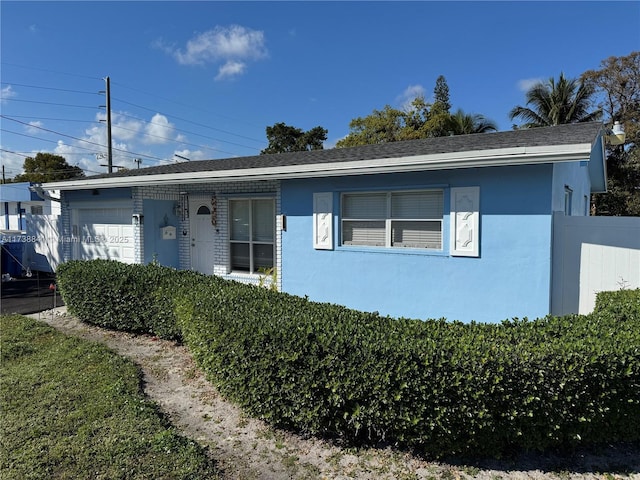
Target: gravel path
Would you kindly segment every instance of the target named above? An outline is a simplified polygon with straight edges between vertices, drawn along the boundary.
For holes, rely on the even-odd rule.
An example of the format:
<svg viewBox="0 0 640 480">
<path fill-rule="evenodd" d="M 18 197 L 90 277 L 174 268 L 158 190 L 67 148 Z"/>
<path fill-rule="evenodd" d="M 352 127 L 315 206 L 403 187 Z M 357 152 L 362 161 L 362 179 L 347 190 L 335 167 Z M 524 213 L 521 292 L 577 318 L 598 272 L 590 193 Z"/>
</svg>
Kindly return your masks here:
<svg viewBox="0 0 640 480">
<path fill-rule="evenodd" d="M 154 401 L 183 434 L 209 447 L 213 456 L 218 462 L 225 479 L 249 480 L 312 479 L 378 479 L 382 480 L 401 479 L 479 479 L 483 480 L 550 479 L 572 480 L 577 479 L 640 479 L 640 446 L 631 446 L 602 449 L 598 454 L 576 454 L 570 458 L 529 456 L 510 462 L 485 462 L 475 465 L 458 465 L 430 462 L 399 451 L 371 449 L 346 450 L 321 440 L 305 438 L 275 429 L 258 420 L 246 417 L 237 407 L 221 398 L 193 361 L 186 347 L 149 336 L 141 336 L 107 330 L 85 324 L 66 314 L 66 306 L 30 316 L 46 322 L 63 333 L 102 343 L 139 365 L 143 373 L 145 393 Z"/>
</svg>

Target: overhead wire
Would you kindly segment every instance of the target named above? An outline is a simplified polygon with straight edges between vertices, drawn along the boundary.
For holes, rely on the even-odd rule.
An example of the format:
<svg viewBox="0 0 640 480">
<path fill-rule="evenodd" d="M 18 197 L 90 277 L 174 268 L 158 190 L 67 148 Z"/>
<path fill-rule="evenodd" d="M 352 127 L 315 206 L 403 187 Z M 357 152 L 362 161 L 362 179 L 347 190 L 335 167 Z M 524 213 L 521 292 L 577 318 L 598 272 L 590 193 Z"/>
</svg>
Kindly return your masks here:
<svg viewBox="0 0 640 480">
<path fill-rule="evenodd" d="M 263 143 L 261 140 L 256 139 L 217 128 L 213 127 L 200 123 L 176 116 L 171 115 L 171 117 L 191 124 L 217 131 L 230 135 L 234 136 L 248 140 Z M 112 97 L 112 99 L 120 102 L 126 104 L 149 111 L 159 113 L 157 109 L 153 109 L 132 103 L 118 98 Z"/>
<path fill-rule="evenodd" d="M 188 123 L 222 133 L 254 142 L 263 144 L 264 141 L 211 126 L 173 115 L 168 114 L 169 117 Z M 42 86 L 8 82 L 4 81 L 1 84 L 8 85 L 15 85 L 30 88 L 94 95 L 100 95 L 100 92 L 93 92 Z M 49 102 L 8 98 L 4 97 L 3 100 L 42 104 L 57 106 L 62 106 L 93 109 L 96 107 Z M 243 148 L 259 151 L 259 148 L 203 135 L 173 127 L 177 131 L 193 135 L 196 135 Z M 131 102 L 112 96 L 111 99 L 119 102 L 125 104 L 148 111 L 163 114 L 156 109 L 148 107 Z M 233 153 L 209 147 L 206 147 L 216 150 L 233 155 Z M 168 101 L 172 101 L 159 96 L 157 97 Z M 126 114 L 119 113 L 117 114 L 126 116 Z M 130 87 L 124 87 L 126 88 L 137 90 Z M 150 124 L 154 124 L 154 122 L 146 122 Z M 124 85 L 117 83 L 121 86 L 125 86 Z M 179 104 L 178 102 L 172 102 Z"/>
<path fill-rule="evenodd" d="M 120 112 L 116 115 L 134 119 L 149 125 L 153 125 L 171 129 L 180 132 L 216 141 L 254 150 L 259 150 L 258 148 L 252 147 L 211 137 L 193 132 L 188 131 L 164 124 L 141 119 L 132 115 L 126 114 Z M 191 144 L 192 145 L 198 146 L 218 151 L 232 155 L 236 154 L 205 145 Z M 169 140 L 175 141 L 177 140 L 167 137 L 160 137 Z M 189 144 L 188 142 L 180 141 L 176 143 Z M 144 133 L 144 135 L 154 136 L 152 134 Z M 123 128 L 119 124 L 116 128 Z"/>
<path fill-rule="evenodd" d="M 34 85 L 25 84 L 12 82 L 0 81 L 0 84 L 12 86 L 14 85 L 17 86 L 29 88 L 42 89 L 55 91 L 59 91 L 71 93 L 75 93 L 95 95 L 100 95 L 100 93 L 95 91 L 85 91 L 59 88 Z"/>
<path fill-rule="evenodd" d="M 99 146 L 106 149 L 106 145 L 72 136 L 39 126 L 34 125 L 0 114 L 0 118 L 3 118 L 12 121 L 51 133 L 75 140 L 93 145 Z M 128 155 L 133 155 L 153 159 L 160 161 L 172 163 L 170 160 L 160 158 L 152 155 L 133 152 L 114 147 L 112 150 L 122 152 Z M 1 130 L 19 135 L 28 136 L 28 135 L 8 131 L 2 128 Z M 33 137 L 36 138 L 41 138 L 37 137 Z"/>
<path fill-rule="evenodd" d="M 27 158 L 31 157 L 31 155 L 26 155 L 22 153 L 9 150 L 8 149 L 0 148 L 0 151 L 13 154 Z M 76 171 L 72 168 L 68 168 L 70 169 L 63 169 L 51 170 L 51 173 L 71 172 Z M 81 169 L 83 170 L 91 173 L 95 173 L 99 174 L 104 172 L 98 172 L 87 169 Z M 10 169 L 8 170 L 12 171 L 16 170 Z M 9 184 L 4 184 L 7 185 L 11 185 Z M 76 168 L 80 168 L 82 167 L 78 167 Z"/>
<path fill-rule="evenodd" d="M 205 145 L 194 144 L 189 142 L 181 141 L 179 143 L 183 145 L 196 146 L 194 147 L 203 148 L 231 155 L 235 153 L 226 151 Z M 164 140 L 173 141 L 175 140 L 171 138 L 153 134 L 146 132 L 141 135 Z M 120 129 L 128 131 L 138 132 L 138 130 L 130 128 L 124 127 L 121 125 L 115 125 L 111 127 L 115 129 Z M 164 125 L 151 122 L 144 122 L 153 125 L 163 126 L 167 128 L 171 128 L 173 130 L 178 130 L 172 127 L 167 127 Z"/>
<path fill-rule="evenodd" d="M 12 118 L 29 118 L 33 120 L 44 120 L 64 122 L 90 123 L 102 125 L 102 121 L 92 120 L 68 119 L 62 118 L 44 117 L 40 117 L 24 115 L 11 115 Z M 149 122 L 127 114 L 118 113 L 117 115 L 134 119 L 148 125 L 154 125 L 168 128 L 175 131 L 188 133 L 206 138 L 211 138 L 191 132 L 185 132 L 184 130 L 178 129 L 172 126 L 166 127 L 166 125 L 154 122 Z M 121 125 L 113 125 L 113 128 L 140 133 L 140 135 L 156 138 L 168 141 L 176 141 L 172 138 L 159 135 L 151 134 L 147 132 L 143 132 L 132 128 L 125 127 Z M 231 155 L 235 153 L 230 152 L 206 145 L 181 141 L 178 143 L 182 144 L 219 152 Z"/>
<path fill-rule="evenodd" d="M 78 108 L 91 109 L 96 110 L 100 108 L 96 106 L 77 105 L 53 102 L 38 101 L 34 100 L 28 100 L 12 98 L 0 97 L 0 100 L 5 101 L 16 102 L 29 103 L 49 105 L 56 106 L 61 106 Z"/>
<path fill-rule="evenodd" d="M 4 65 L 26 69 L 41 71 L 49 73 L 52 73 L 69 76 L 94 80 L 103 80 L 103 78 L 84 75 L 85 74 L 80 74 L 67 72 L 63 72 L 37 67 L 22 65 L 2 61 L 1 64 Z"/>
<path fill-rule="evenodd" d="M 146 121 L 119 111 L 117 114 L 126 117 L 135 119 L 149 125 L 154 125 L 167 128 L 190 135 L 197 136 L 211 140 L 257 151 L 261 150 L 256 147 L 204 135 L 190 131 L 150 121 Z M 265 143 L 264 141 L 207 125 L 184 118 L 168 114 L 170 118 L 253 142 Z M 99 95 L 105 92 L 94 92 L 20 83 L 14 83 L 2 81 L 2 85 L 14 85 L 29 88 L 49 90 L 80 94 Z M 235 155 L 234 153 L 206 145 L 195 144 L 157 135 L 144 131 L 139 131 L 140 135 L 161 139 L 231 155 Z M 102 108 L 92 106 L 11 98 L 4 98 L 4 100 L 18 102 L 88 109 L 96 110 Z M 94 80 L 105 80 L 102 78 L 30 67 L 4 62 L 0 63 L 22 68 L 44 71 Z M 22 122 L 23 124 L 82 142 L 94 144 L 106 149 L 106 146 L 80 138 L 44 128 L 39 126 Z M 153 155 L 130 152 L 122 149 L 114 148 L 115 151 L 119 151 L 129 156 L 142 157 L 163 162 L 172 162 L 171 160 L 163 159 Z M 144 93 L 179 105 L 187 106 L 167 98 L 127 86 L 118 82 L 112 82 L 120 87 Z M 163 114 L 154 109 L 118 98 L 110 97 L 115 101 L 148 111 Z M 55 121 L 66 121 L 83 122 L 83 120 L 59 119 L 49 118 Z M 17 118 L 28 118 L 25 116 L 16 116 L 10 117 L 2 116 L 9 120 Z M 124 130 L 135 131 L 126 127 L 118 125 L 116 127 Z M 241 121 L 230 117 L 225 117 L 232 120 Z M 101 123 L 94 121 L 86 121 L 90 123 Z M 191 106 L 189 108 L 203 109 Z M 215 114 L 221 117 L 226 116 Z M 46 117 L 42 119 L 50 119 Z"/>
<path fill-rule="evenodd" d="M 258 148 L 245 145 L 216 138 L 177 128 L 174 126 L 167 127 L 167 125 L 144 120 L 126 113 L 118 112 L 117 115 L 135 119 L 146 124 L 170 128 L 175 131 L 210 139 L 219 142 L 253 150 L 259 151 Z M 32 103 L 71 107 L 94 109 L 100 109 L 100 107 L 93 107 L 78 105 L 38 101 L 8 98 L 3 100 L 18 101 L 28 103 Z M 176 143 L 194 146 L 234 156 L 234 153 L 206 145 L 196 144 L 188 142 L 180 141 Z M 81 122 L 94 123 L 100 122 L 89 120 L 65 119 L 25 116 L 12 116 L 15 118 L 22 118 L 47 119 L 57 121 Z M 177 141 L 169 137 L 163 137 L 145 132 L 139 132 L 141 135 L 164 139 L 170 141 Z M 117 128 L 132 131 L 136 131 L 119 125 L 116 125 Z M 132 104 L 132 105 L 152 111 L 154 110 Z"/>
<path fill-rule="evenodd" d="M 253 123 L 243 119 L 243 120 L 224 115 L 204 109 L 198 106 L 189 105 L 175 100 L 170 98 L 155 94 L 126 85 L 116 81 L 112 81 L 112 84 L 149 96 L 157 98 L 170 103 L 184 107 L 201 111 L 205 113 L 229 120 L 241 123 L 255 127 L 261 128 L 262 126 Z"/>
</svg>

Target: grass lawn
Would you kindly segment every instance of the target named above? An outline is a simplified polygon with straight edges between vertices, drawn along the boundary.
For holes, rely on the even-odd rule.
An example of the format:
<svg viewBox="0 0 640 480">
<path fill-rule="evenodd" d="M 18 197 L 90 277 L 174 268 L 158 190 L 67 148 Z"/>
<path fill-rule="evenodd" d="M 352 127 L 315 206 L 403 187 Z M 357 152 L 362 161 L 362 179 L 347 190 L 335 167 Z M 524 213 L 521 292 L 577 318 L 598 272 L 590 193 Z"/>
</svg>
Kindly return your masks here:
<svg viewBox="0 0 640 480">
<path fill-rule="evenodd" d="M 64 336 L 45 324 L 29 318 L 16 316 L 0 316 L 1 359 L 0 375 L 0 479 L 79 479 L 88 478 L 111 479 L 218 479 L 214 462 L 199 445 L 179 435 L 163 417 L 155 405 L 144 397 L 141 388 L 140 373 L 134 364 L 98 344 Z"/>
</svg>

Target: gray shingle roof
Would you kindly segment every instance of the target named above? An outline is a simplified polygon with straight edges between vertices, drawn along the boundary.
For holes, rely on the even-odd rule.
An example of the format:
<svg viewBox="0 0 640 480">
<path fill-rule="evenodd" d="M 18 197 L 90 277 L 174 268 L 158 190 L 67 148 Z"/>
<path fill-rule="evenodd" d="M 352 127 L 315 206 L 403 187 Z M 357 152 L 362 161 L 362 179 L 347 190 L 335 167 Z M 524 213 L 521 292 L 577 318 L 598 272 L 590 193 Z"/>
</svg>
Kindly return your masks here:
<svg viewBox="0 0 640 480">
<path fill-rule="evenodd" d="M 294 165 L 306 165 L 376 159 L 392 158 L 508 148 L 593 143 L 602 128 L 602 124 L 598 122 L 591 122 L 547 127 L 481 134 L 441 137 L 345 148 L 336 148 L 332 149 L 209 160 L 184 162 L 87 177 L 93 179 L 214 171 L 252 169 L 250 168 L 278 167 Z"/>
</svg>

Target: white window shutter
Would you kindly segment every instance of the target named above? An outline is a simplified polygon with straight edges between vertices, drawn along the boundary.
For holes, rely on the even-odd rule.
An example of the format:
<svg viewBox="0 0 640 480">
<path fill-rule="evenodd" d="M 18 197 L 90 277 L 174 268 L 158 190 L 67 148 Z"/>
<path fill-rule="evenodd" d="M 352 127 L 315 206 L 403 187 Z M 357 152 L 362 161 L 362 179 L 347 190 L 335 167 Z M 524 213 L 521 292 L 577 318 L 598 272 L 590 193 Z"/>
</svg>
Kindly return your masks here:
<svg viewBox="0 0 640 480">
<path fill-rule="evenodd" d="M 329 250 L 333 249 L 333 196 L 332 192 L 313 193 L 313 241 L 315 249 L 320 249 Z"/>
<path fill-rule="evenodd" d="M 478 257 L 480 252 L 479 217 L 479 213 L 480 187 L 462 187 L 460 188 L 451 188 L 451 208 L 450 217 L 451 221 L 450 240 L 450 254 L 453 256 L 461 256 Z"/>
</svg>

